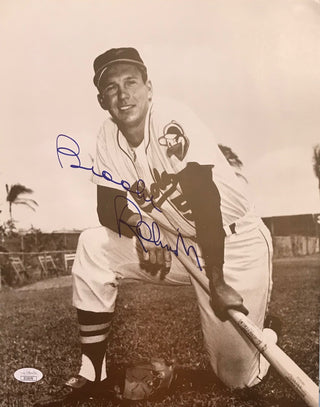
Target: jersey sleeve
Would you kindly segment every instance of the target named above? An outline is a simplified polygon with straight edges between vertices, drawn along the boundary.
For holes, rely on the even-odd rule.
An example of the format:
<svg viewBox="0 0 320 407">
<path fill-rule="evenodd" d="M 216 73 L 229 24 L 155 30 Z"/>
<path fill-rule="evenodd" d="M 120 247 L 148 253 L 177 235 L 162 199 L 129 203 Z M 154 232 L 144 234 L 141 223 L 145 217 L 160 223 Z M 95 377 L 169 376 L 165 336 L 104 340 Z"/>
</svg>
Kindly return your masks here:
<svg viewBox="0 0 320 407">
<path fill-rule="evenodd" d="M 129 209 L 127 198 L 127 193 L 124 191 L 120 191 L 117 189 L 102 186 L 98 184 L 97 189 L 97 212 L 100 223 L 104 226 L 112 230 L 122 236 L 133 237 L 132 229 L 122 226 L 127 224 L 127 222 L 131 216 L 134 212 Z M 117 214 L 121 214 L 121 225 L 119 222 L 119 215 Z"/>
<path fill-rule="evenodd" d="M 230 169 L 217 144 L 212 134 L 188 107 L 171 114 L 175 119 L 170 120 L 163 130 L 163 138 L 158 141 L 167 147 L 166 153 L 176 173 L 184 199 L 191 210 L 195 226 L 197 239 L 204 259 L 207 272 L 213 269 L 222 270 L 224 261 L 224 247 L 225 233 L 223 227 L 220 192 L 215 177 L 215 170 L 216 166 L 227 177 Z M 234 176 L 231 171 L 229 175 Z"/>
</svg>

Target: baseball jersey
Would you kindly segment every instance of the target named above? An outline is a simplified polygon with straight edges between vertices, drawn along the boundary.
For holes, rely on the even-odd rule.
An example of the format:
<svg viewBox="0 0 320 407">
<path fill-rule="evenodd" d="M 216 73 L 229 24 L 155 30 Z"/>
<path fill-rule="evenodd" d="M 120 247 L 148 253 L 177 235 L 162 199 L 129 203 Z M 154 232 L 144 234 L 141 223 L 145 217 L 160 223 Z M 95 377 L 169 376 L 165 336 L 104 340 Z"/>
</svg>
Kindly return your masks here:
<svg viewBox="0 0 320 407">
<path fill-rule="evenodd" d="M 196 163 L 212 167 L 212 180 L 218 189 L 221 201 L 220 206 L 223 225 L 229 225 L 243 216 L 252 209 L 244 183 L 236 176 L 234 170 L 229 164 L 221 152 L 212 133 L 190 109 L 179 103 L 167 100 L 156 100 L 150 104 L 145 123 L 144 140 L 137 148 L 132 148 L 111 118 L 107 119 L 103 124 L 98 135 L 94 172 L 100 175 L 93 175 L 92 181 L 96 184 L 121 190 L 131 190 L 130 199 L 160 226 L 174 233 L 178 230 L 184 237 L 195 237 L 195 225 L 191 210 L 184 197 L 179 181 L 178 174 L 185 168 L 188 163 Z M 195 188 L 194 193 L 201 196 L 205 199 L 205 191 Z M 101 177 L 104 172 L 105 176 Z"/>
</svg>

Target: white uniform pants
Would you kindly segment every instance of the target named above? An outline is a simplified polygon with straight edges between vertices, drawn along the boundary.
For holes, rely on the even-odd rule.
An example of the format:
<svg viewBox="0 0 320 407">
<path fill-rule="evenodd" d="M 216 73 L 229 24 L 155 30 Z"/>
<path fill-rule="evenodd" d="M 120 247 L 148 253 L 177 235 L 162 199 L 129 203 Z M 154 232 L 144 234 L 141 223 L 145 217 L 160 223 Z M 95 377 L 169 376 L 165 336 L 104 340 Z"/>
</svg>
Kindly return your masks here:
<svg viewBox="0 0 320 407">
<path fill-rule="evenodd" d="M 191 269 L 197 273 L 202 273 L 196 265 L 193 257 L 185 255 L 184 250 L 180 250 L 178 257 L 172 254 L 172 263 L 171 270 L 163 280 L 152 276 L 139 267 L 139 261 L 133 246 L 133 240 L 125 237 L 119 238 L 118 234 L 104 227 L 99 227 L 86 230 L 80 235 L 75 262 L 73 268 L 73 303 L 76 308 L 94 312 L 113 312 L 118 291 L 119 280 L 123 278 L 132 278 L 159 284 L 182 285 L 192 284 L 195 290 L 200 311 L 203 334 L 212 367 L 217 376 L 229 387 L 234 388 L 250 387 L 260 382 L 267 372 L 269 365 L 247 338 L 240 334 L 229 321 L 223 322 L 216 317 L 210 305 L 210 297 L 202 287 L 187 272 Z M 249 317 L 256 325 L 262 329 L 271 290 L 271 261 L 272 249 L 270 235 L 267 229 L 260 220 L 247 231 L 225 237 L 225 253 L 224 274 L 226 282 L 240 293 L 249 312 Z M 162 241 L 176 247 L 177 236 L 166 232 L 162 237 Z M 197 246 L 191 240 L 185 239 L 185 244 Z"/>
</svg>

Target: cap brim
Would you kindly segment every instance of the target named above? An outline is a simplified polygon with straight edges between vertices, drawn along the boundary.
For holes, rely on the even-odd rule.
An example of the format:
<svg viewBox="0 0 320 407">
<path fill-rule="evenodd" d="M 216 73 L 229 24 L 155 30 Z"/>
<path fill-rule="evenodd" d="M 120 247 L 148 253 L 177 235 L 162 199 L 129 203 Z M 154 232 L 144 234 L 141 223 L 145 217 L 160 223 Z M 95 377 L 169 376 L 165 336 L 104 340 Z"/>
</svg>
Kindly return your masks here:
<svg viewBox="0 0 320 407">
<path fill-rule="evenodd" d="M 116 59 L 118 60 L 111 61 L 104 65 L 95 73 L 94 78 L 94 83 L 98 88 L 103 74 L 106 71 L 108 67 L 117 63 L 130 63 L 141 66 L 142 67 L 147 71 L 147 69 L 145 65 L 141 62 L 135 60 L 129 59 Z"/>
</svg>

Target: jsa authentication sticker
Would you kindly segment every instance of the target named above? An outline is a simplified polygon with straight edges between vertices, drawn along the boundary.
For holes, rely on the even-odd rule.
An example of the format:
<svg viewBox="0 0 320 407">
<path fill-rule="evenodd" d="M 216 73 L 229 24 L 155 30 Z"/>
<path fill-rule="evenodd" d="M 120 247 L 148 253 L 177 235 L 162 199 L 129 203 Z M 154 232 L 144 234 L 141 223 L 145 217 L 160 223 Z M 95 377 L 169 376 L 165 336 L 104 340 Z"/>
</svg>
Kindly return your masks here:
<svg viewBox="0 0 320 407">
<path fill-rule="evenodd" d="M 14 378 L 21 382 L 28 383 L 36 382 L 42 379 L 43 375 L 43 374 L 40 370 L 33 368 L 21 368 L 14 372 Z"/>
</svg>

